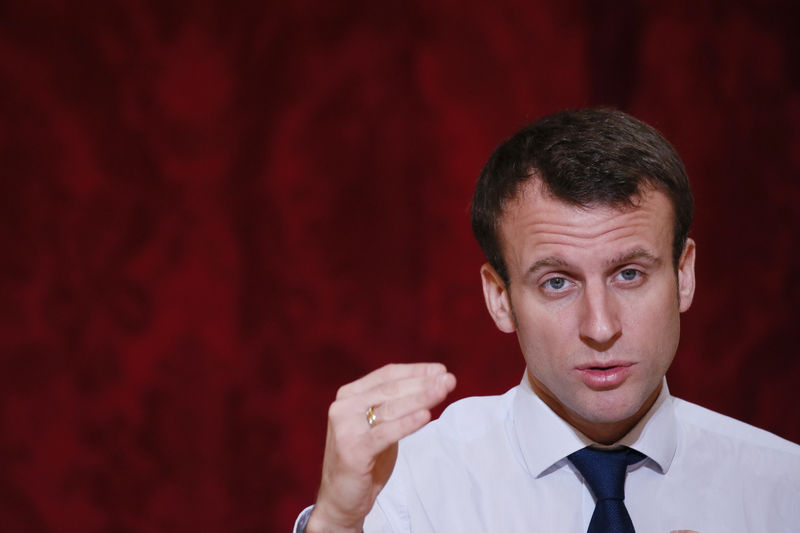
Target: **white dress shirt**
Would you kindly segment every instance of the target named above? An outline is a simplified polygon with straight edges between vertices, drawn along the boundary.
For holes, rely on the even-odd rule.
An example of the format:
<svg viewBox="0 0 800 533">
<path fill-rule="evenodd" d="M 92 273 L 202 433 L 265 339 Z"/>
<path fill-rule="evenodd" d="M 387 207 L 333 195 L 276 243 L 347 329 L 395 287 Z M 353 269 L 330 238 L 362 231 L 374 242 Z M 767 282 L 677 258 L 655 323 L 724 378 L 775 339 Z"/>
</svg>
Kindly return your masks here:
<svg viewBox="0 0 800 533">
<path fill-rule="evenodd" d="M 449 406 L 439 419 L 401 441 L 395 469 L 364 524 L 364 533 L 379 532 L 571 532 L 586 533 L 595 504 L 589 488 L 565 456 L 593 443 L 542 403 L 525 378 L 520 385 L 500 396 L 466 398 Z M 640 451 L 648 458 L 628 468 L 624 501 L 638 533 L 665 533 L 683 529 L 706 533 L 723 532 L 800 533 L 800 446 L 754 427 L 671 396 L 664 381 L 663 390 L 646 416 L 618 443 Z"/>
</svg>

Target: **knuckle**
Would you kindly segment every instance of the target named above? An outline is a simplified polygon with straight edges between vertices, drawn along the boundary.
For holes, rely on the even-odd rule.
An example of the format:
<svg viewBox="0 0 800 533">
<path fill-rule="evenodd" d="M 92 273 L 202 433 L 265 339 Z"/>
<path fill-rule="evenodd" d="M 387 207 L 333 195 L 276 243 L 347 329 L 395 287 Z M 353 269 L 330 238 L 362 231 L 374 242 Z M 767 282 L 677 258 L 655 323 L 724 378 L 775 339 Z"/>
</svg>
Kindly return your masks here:
<svg viewBox="0 0 800 533">
<path fill-rule="evenodd" d="M 350 395 L 349 391 L 351 390 L 351 384 L 347 384 L 338 388 L 336 395 L 336 399 L 341 399 Z"/>
<path fill-rule="evenodd" d="M 335 420 L 339 418 L 342 411 L 341 402 L 335 401 L 329 406 L 328 411 L 328 416 L 329 420 Z"/>
<path fill-rule="evenodd" d="M 396 375 L 399 365 L 395 363 L 389 363 L 381 367 L 380 371 L 383 373 L 387 374 L 387 376 L 392 377 Z"/>
</svg>

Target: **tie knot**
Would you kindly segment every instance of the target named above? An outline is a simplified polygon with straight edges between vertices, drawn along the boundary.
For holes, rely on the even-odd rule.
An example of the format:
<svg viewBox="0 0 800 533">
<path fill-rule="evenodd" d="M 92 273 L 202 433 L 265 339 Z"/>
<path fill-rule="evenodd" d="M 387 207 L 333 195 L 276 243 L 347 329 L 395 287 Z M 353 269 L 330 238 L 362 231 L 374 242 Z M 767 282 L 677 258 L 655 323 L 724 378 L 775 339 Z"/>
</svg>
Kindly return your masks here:
<svg viewBox="0 0 800 533">
<path fill-rule="evenodd" d="M 590 487 L 595 497 L 598 501 L 611 499 L 624 500 L 624 485 L 627 467 L 646 457 L 641 453 L 626 447 L 610 450 L 604 450 L 587 447 L 567 456 L 568 458 L 579 471 Z"/>
</svg>

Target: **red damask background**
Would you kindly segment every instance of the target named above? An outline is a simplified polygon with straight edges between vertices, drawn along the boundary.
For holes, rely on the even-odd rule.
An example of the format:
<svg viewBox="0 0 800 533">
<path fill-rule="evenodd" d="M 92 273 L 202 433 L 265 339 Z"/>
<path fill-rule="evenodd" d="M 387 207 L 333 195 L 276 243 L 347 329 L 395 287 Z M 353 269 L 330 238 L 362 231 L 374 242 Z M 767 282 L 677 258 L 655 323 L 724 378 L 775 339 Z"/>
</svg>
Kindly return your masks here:
<svg viewBox="0 0 800 533">
<path fill-rule="evenodd" d="M 685 316 L 681 348 L 668 377 L 673 393 L 798 441 L 800 282 L 800 31 L 796 2 L 521 1 L 517 2 L 186 2 L 174 1 L 79 2 L 26 0 L 0 3 L 0 530 L 19 532 L 237 532 L 288 531 L 298 511 L 314 500 L 322 453 L 327 408 L 338 386 L 388 362 L 442 360 L 460 379 L 454 397 L 502 392 L 519 381 L 524 367 L 514 338 L 496 331 L 482 305 L 478 269 L 483 259 L 470 233 L 467 212 L 474 179 L 496 144 L 526 122 L 564 107 L 605 104 L 625 109 L 660 128 L 684 156 L 695 189 L 699 284 L 695 305 Z"/>
</svg>

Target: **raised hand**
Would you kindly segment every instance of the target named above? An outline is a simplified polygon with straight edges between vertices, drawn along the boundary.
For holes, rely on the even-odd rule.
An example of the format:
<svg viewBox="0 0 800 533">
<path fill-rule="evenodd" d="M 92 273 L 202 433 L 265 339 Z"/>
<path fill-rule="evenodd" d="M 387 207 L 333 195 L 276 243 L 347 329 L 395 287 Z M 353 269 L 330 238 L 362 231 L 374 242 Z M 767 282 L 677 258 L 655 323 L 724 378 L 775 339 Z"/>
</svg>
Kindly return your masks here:
<svg viewBox="0 0 800 533">
<path fill-rule="evenodd" d="M 393 469 L 397 455 L 397 441 L 424 426 L 431 418 L 430 409 L 441 402 L 455 386 L 455 378 L 443 365 L 436 363 L 387 365 L 339 389 L 335 401 L 330 407 L 321 485 L 315 506 L 306 528 L 306 533 L 325 532 L 360 532 L 365 517 L 372 507 L 378 494 L 388 480 Z"/>
</svg>

